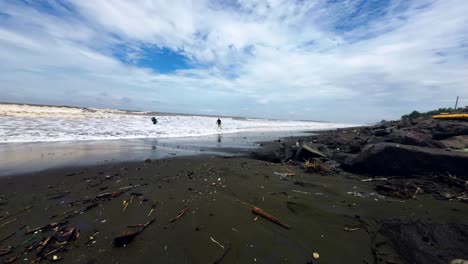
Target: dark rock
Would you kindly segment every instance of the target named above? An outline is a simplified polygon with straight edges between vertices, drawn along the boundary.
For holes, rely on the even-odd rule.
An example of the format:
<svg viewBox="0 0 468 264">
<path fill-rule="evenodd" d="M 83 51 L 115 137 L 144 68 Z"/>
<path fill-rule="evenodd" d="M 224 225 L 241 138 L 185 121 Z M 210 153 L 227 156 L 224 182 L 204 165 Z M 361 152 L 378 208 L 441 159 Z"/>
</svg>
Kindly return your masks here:
<svg viewBox="0 0 468 264">
<path fill-rule="evenodd" d="M 456 136 L 446 139 L 442 140 L 441 142 L 444 146 L 445 147 L 455 149 L 463 149 L 468 148 L 468 136 Z"/>
<path fill-rule="evenodd" d="M 384 137 L 377 137 L 370 140 L 369 139 L 369 143 L 373 143 L 373 144 L 381 142 L 386 142 L 397 143 L 407 145 L 429 147 L 444 148 L 443 144 L 432 139 L 432 137 L 428 134 L 424 134 L 419 132 L 413 131 L 407 131 L 403 130 L 393 129 L 391 133 Z"/>
<path fill-rule="evenodd" d="M 391 133 L 385 129 L 378 129 L 374 131 L 374 135 L 379 137 L 380 136 L 385 136 Z"/>
<path fill-rule="evenodd" d="M 447 121 L 443 120 L 445 121 L 439 121 L 432 134 L 433 139 L 437 140 L 441 140 L 456 136 L 467 135 L 468 135 L 468 122 L 458 121 Z"/>
<path fill-rule="evenodd" d="M 274 163 L 279 163 L 288 160 L 294 156 L 296 152 L 295 148 L 291 146 L 291 147 L 283 143 L 275 142 L 271 142 L 267 143 L 258 151 L 251 153 L 251 157 L 257 159 L 266 161 Z"/>
<path fill-rule="evenodd" d="M 351 156 L 335 155 L 334 158 L 341 161 L 342 168 L 351 172 L 373 175 L 390 175 L 401 176 L 420 175 L 442 173 L 450 173 L 460 177 L 468 178 L 468 153 L 452 151 L 448 152 L 442 149 L 425 148 L 414 146 L 401 145 L 393 143 L 380 143 L 366 146 L 360 154 L 355 156 Z"/>
<path fill-rule="evenodd" d="M 297 151 L 294 157 L 295 160 L 303 161 L 308 160 L 314 158 L 326 158 L 327 156 L 323 153 L 315 148 L 309 145 L 304 143 Z"/>
</svg>

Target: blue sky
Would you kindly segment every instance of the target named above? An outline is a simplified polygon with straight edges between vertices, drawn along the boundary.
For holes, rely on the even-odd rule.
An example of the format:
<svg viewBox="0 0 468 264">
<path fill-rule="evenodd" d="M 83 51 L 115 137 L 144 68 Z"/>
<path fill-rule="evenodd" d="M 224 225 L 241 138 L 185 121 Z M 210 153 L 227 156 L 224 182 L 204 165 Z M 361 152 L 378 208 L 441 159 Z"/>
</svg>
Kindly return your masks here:
<svg viewBox="0 0 468 264">
<path fill-rule="evenodd" d="M 0 101 L 29 103 L 71 105 L 188 113 L 357 122 L 368 122 L 396 118 L 415 109 L 421 111 L 453 105 L 457 95 L 462 98 L 461 105 L 468 105 L 468 3 L 464 0 L 320 0 L 314 1 L 268 0 L 260 1 L 244 0 L 216 1 L 212 0 L 150 1 L 101 0 L 95 1 L 67 0 L 60 1 L 0 0 Z"/>
</svg>

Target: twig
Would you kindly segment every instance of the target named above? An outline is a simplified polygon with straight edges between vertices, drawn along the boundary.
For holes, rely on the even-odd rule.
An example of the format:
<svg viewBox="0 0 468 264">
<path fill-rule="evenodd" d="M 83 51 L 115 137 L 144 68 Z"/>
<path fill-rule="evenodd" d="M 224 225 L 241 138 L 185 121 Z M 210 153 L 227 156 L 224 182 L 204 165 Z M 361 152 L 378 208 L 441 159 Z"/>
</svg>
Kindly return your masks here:
<svg viewBox="0 0 468 264">
<path fill-rule="evenodd" d="M 14 213 L 6 215 L 2 217 L 0 217 L 0 220 L 2 220 L 13 216 L 23 212 L 33 207 L 31 204 L 30 206 L 28 206 Z"/>
<path fill-rule="evenodd" d="M 286 224 L 283 223 L 276 218 L 257 207 L 247 203 L 240 200 L 237 200 L 240 202 L 246 205 L 251 207 L 251 211 L 255 214 L 261 216 L 266 219 L 283 227 L 287 229 L 290 229 L 290 226 Z"/>
<path fill-rule="evenodd" d="M 224 249 L 224 246 L 214 239 L 215 238 L 210 237 L 211 241 L 215 243 L 220 246 L 220 247 Z"/>
<path fill-rule="evenodd" d="M 229 252 L 231 249 L 231 247 L 229 246 L 218 259 L 214 261 L 214 264 L 218 264 L 222 262 L 222 261 Z"/>
<path fill-rule="evenodd" d="M 175 218 L 170 220 L 169 223 L 175 222 L 177 220 L 185 214 L 185 213 L 188 209 L 188 207 L 185 207 Z"/>
<path fill-rule="evenodd" d="M 0 239 L 0 243 L 2 243 L 2 242 L 7 240 L 8 239 L 12 237 L 17 233 L 15 232 L 13 232 L 13 233 L 9 235 L 2 239 Z"/>
<path fill-rule="evenodd" d="M 16 218 L 13 219 L 8 221 L 0 225 L 0 227 L 2 227 L 17 220 Z"/>
</svg>

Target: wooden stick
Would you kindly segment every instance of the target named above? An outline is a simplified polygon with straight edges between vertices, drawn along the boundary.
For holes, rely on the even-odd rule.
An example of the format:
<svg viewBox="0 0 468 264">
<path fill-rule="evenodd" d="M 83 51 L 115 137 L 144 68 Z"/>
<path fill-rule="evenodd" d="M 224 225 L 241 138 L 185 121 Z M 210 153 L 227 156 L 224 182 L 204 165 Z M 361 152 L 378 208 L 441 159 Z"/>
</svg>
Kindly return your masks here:
<svg viewBox="0 0 468 264">
<path fill-rule="evenodd" d="M 13 233 L 9 235 L 2 239 L 0 239 L 0 243 L 3 243 L 1 242 L 5 241 L 10 238 L 16 234 L 16 232 L 13 232 Z"/>
<path fill-rule="evenodd" d="M 214 264 L 218 264 L 222 262 L 222 261 L 229 252 L 231 249 L 231 247 L 229 246 L 218 259 L 214 261 Z"/>
<path fill-rule="evenodd" d="M 261 209 L 248 203 L 247 203 L 240 200 L 238 201 L 241 202 L 241 203 L 251 207 L 253 213 L 257 215 L 261 216 L 266 219 L 283 227 L 287 229 L 290 229 L 290 226 L 286 224 L 283 223 L 276 218 L 271 215 L 267 213 Z"/>
<path fill-rule="evenodd" d="M 2 227 L 17 220 L 16 218 L 13 219 L 8 221 L 0 225 L 0 227 Z"/>
<path fill-rule="evenodd" d="M 11 217 L 27 210 L 33 207 L 32 205 L 28 206 L 27 207 L 20 210 L 14 213 L 0 217 L 0 221 L 1 220 Z"/>
<path fill-rule="evenodd" d="M 185 214 L 185 213 L 188 209 L 188 207 L 185 207 L 175 218 L 170 220 L 169 223 L 171 223 L 177 220 Z"/>
<path fill-rule="evenodd" d="M 253 207 L 252 209 L 252 213 L 256 214 L 263 217 L 264 218 L 285 228 L 288 229 L 290 229 L 290 226 L 286 224 L 283 223 L 276 218 L 257 207 Z"/>
</svg>

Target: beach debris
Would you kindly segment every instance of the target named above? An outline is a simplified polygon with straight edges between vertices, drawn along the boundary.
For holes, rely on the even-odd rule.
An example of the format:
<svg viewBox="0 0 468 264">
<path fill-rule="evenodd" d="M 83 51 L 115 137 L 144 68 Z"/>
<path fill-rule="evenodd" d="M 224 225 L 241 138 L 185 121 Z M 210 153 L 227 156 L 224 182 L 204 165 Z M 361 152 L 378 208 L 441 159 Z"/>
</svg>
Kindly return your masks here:
<svg viewBox="0 0 468 264">
<path fill-rule="evenodd" d="M 71 191 L 64 191 L 66 192 L 62 192 L 48 197 L 47 199 L 50 200 L 54 200 L 62 198 L 71 193 L 69 192 Z"/>
<path fill-rule="evenodd" d="M 186 207 L 181 211 L 180 211 L 178 215 L 174 218 L 169 221 L 169 223 L 170 223 L 174 222 L 180 218 L 185 214 L 188 209 L 188 207 Z"/>
<path fill-rule="evenodd" d="M 55 232 L 54 237 L 56 241 L 61 242 L 66 242 L 70 241 L 79 237 L 79 232 L 77 228 L 71 227 L 72 228 L 67 228 L 59 230 L 60 231 Z"/>
<path fill-rule="evenodd" d="M 363 179 L 360 181 L 364 182 L 379 181 L 387 181 L 388 179 L 389 178 L 382 177 L 380 178 L 373 178 Z"/>
<path fill-rule="evenodd" d="M 148 214 L 148 216 L 150 216 L 154 210 L 154 208 L 151 208 L 151 209 Z"/>
<path fill-rule="evenodd" d="M 408 199 L 410 198 L 415 199 L 417 194 L 421 193 L 424 191 L 419 186 L 413 183 L 407 183 L 403 184 L 380 184 L 375 187 L 376 191 L 380 194 L 391 197 L 395 198 L 404 199 Z"/>
<path fill-rule="evenodd" d="M 56 255 L 53 255 L 52 258 L 52 262 L 53 262 L 59 261 L 63 258 Z"/>
<path fill-rule="evenodd" d="M 0 256 L 4 256 L 11 253 L 13 250 L 11 246 L 7 248 L 0 248 Z"/>
<path fill-rule="evenodd" d="M 95 243 L 95 236 L 100 233 L 97 231 L 92 234 L 88 236 L 88 239 L 86 243 L 85 241 L 85 245 L 87 245 L 91 243 Z"/>
<path fill-rule="evenodd" d="M 252 207 L 252 211 L 253 213 L 263 217 L 270 221 L 275 223 L 287 229 L 290 229 L 289 225 L 283 223 L 276 218 L 257 207 Z"/>
<path fill-rule="evenodd" d="M 222 255 L 217 259 L 214 262 L 214 264 L 218 264 L 222 262 L 222 261 L 229 252 L 231 249 L 231 248 L 229 245 L 224 251 Z"/>
<path fill-rule="evenodd" d="M 310 145 L 303 143 L 301 147 L 296 153 L 295 159 L 298 160 L 306 160 L 312 158 L 327 158 L 327 156 L 323 153 Z"/>
<path fill-rule="evenodd" d="M 141 228 L 140 229 L 136 231 L 127 231 L 123 232 L 120 236 L 118 236 L 113 239 L 113 243 L 114 247 L 121 247 L 125 246 L 134 240 L 134 238 L 144 231 L 147 227 L 155 221 L 155 219 L 153 219 L 143 224 L 137 226 Z"/>
<path fill-rule="evenodd" d="M 452 264 L 468 264 L 468 260 L 460 259 L 454 259 L 449 263 Z"/>
<path fill-rule="evenodd" d="M 315 159 L 313 161 L 307 160 L 305 161 L 304 165 L 305 167 L 308 172 L 311 172 L 316 171 L 314 172 L 326 171 L 326 165 L 320 161 Z"/>
<path fill-rule="evenodd" d="M 303 191 L 296 190 L 292 190 L 292 192 L 300 193 L 303 194 L 307 194 L 308 195 L 312 193 Z"/>
<path fill-rule="evenodd" d="M 259 216 L 258 215 L 252 220 L 257 221 Z"/>
<path fill-rule="evenodd" d="M 312 255 L 314 259 L 319 259 L 320 256 L 319 253 L 315 252 L 314 251 Z"/>
<path fill-rule="evenodd" d="M 239 202 L 251 207 L 251 212 L 268 220 L 274 223 L 283 227 L 283 228 L 290 229 L 290 226 L 281 222 L 281 221 L 276 218 L 270 214 L 257 207 L 247 203 L 239 200 Z"/>
<path fill-rule="evenodd" d="M 15 232 L 11 233 L 10 235 L 8 235 L 5 237 L 1 239 L 0 238 L 0 243 L 1 243 L 12 237 L 17 233 Z"/>
<path fill-rule="evenodd" d="M 289 177 L 291 177 L 295 176 L 295 174 L 290 172 L 276 172 L 276 170 L 273 174 L 280 176 L 280 179 L 283 180 L 288 180 Z"/>
<path fill-rule="evenodd" d="M 125 200 L 123 200 L 123 211 L 124 213 L 126 209 L 129 204 L 129 202 Z"/>
<path fill-rule="evenodd" d="M 46 225 L 39 227 L 31 229 L 28 229 L 25 234 L 26 235 L 37 232 L 42 231 L 42 232 L 51 230 L 57 228 L 57 227 L 66 225 L 69 222 L 67 221 L 62 221 L 64 222 L 54 223 L 50 223 Z"/>
<path fill-rule="evenodd" d="M 212 237 L 210 237 L 211 241 L 219 246 L 224 249 L 224 246 L 221 244 L 216 240 Z"/>
<path fill-rule="evenodd" d="M 65 247 L 63 246 L 61 246 L 57 248 L 52 250 L 45 254 L 40 256 L 32 262 L 34 263 L 38 263 L 43 259 L 47 258 L 52 255 L 53 255 L 58 252 L 64 249 Z M 57 256 L 56 260 L 54 260 L 52 257 L 51 261 L 55 261 L 61 260 L 61 257 L 60 260 Z"/>
<path fill-rule="evenodd" d="M 6 257 L 4 260 L 4 263 L 7 264 L 13 263 L 17 260 L 17 256 L 8 256 L 10 257 Z"/>
<path fill-rule="evenodd" d="M 358 227 L 352 228 L 345 226 L 344 229 L 344 231 L 346 231 L 350 232 L 355 231 L 359 229 Z"/>
<path fill-rule="evenodd" d="M 352 195 L 356 197 L 364 197 L 364 195 L 362 193 L 355 191 L 352 192 L 350 191 L 346 193 L 349 195 Z"/>
<path fill-rule="evenodd" d="M 28 206 L 20 210 L 10 214 L 5 215 L 1 217 L 0 216 L 0 221 L 16 215 L 21 213 L 27 210 L 28 210 L 34 206 L 31 205 L 29 206 Z"/>
<path fill-rule="evenodd" d="M 0 227 L 2 227 L 16 221 L 18 219 L 15 218 L 13 219 L 12 219 L 1 224 Z"/>
<path fill-rule="evenodd" d="M 138 184 L 136 185 L 132 185 L 124 187 L 119 188 L 119 190 L 126 190 L 124 191 L 128 190 L 142 186 L 144 185 Z"/>
</svg>

